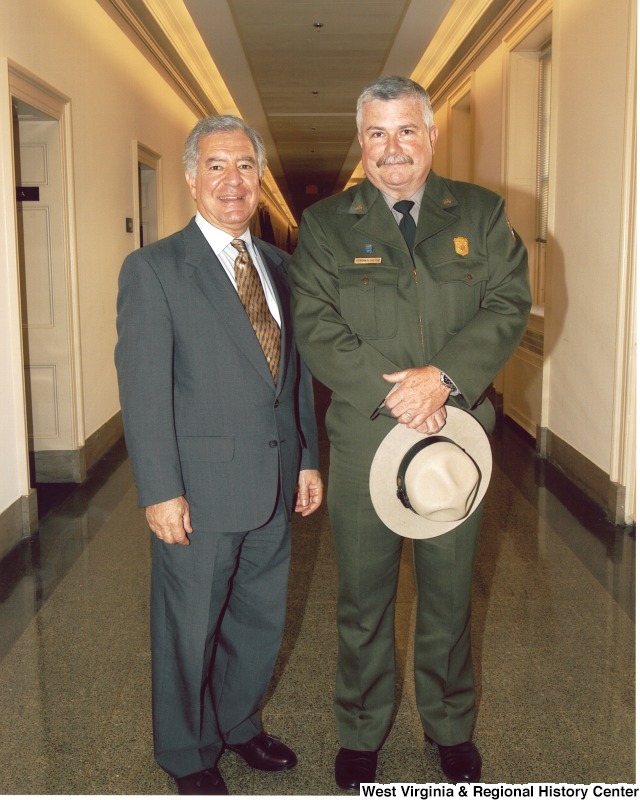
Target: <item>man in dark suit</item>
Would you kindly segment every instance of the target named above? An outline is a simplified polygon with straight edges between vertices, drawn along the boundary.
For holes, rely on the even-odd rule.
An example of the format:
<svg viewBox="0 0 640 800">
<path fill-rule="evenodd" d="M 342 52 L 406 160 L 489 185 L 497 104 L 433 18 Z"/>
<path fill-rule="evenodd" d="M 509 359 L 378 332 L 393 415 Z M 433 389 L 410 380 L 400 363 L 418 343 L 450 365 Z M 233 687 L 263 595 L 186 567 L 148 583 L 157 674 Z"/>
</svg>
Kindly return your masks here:
<svg viewBox="0 0 640 800">
<path fill-rule="evenodd" d="M 292 768 L 298 759 L 285 744 L 263 731 L 260 710 L 283 635 L 290 550 L 290 518 L 293 509 L 305 516 L 314 512 L 322 501 L 311 377 L 298 356 L 292 339 L 285 253 L 249 234 L 249 222 L 257 207 L 266 158 L 261 135 L 236 117 L 221 116 L 201 120 L 187 139 L 184 156 L 187 183 L 196 202 L 197 214 L 185 229 L 126 257 L 120 276 L 116 359 L 126 440 L 141 505 L 153 534 L 151 617 L 154 749 L 157 762 L 176 779 L 180 794 L 229 794 L 216 764 L 225 747 L 237 753 L 253 768 L 271 771 Z"/>
<path fill-rule="evenodd" d="M 326 424 L 331 443 L 328 500 L 339 569 L 338 625 L 339 647 L 335 709 L 341 746 L 335 765 L 336 782 L 342 789 L 357 789 L 360 783 L 374 781 L 378 753 L 391 724 L 395 691 L 394 612 L 402 539 L 377 517 L 369 492 L 370 465 L 382 440 L 399 423 L 426 435 L 446 431 L 447 405 L 455 405 L 471 413 L 489 433 L 496 417 L 485 392 L 517 345 L 527 324 L 530 305 L 526 250 L 506 219 L 502 197 L 480 187 L 440 178 L 430 169 L 437 133 L 427 92 L 411 80 L 394 76 L 374 82 L 359 96 L 356 119 L 366 181 L 305 210 L 290 271 L 296 338 L 301 354 L 316 377 L 333 391 Z M 452 782 L 480 780 L 482 759 L 471 739 L 476 708 L 470 643 L 471 579 L 483 505 L 448 534 L 413 542 L 417 599 L 414 673 L 417 706 L 426 738 L 438 745 L 442 769 Z"/>
</svg>

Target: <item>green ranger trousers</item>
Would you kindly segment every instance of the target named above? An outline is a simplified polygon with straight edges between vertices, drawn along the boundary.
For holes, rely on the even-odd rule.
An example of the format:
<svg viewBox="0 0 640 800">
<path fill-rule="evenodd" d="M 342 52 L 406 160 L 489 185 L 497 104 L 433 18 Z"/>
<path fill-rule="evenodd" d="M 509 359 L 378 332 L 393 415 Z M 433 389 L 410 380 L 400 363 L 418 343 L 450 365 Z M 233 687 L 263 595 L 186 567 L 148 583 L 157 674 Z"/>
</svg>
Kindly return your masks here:
<svg viewBox="0 0 640 800">
<path fill-rule="evenodd" d="M 453 745 L 471 739 L 475 713 L 475 694 L 471 653 L 471 596 L 472 574 L 483 504 L 463 523 L 452 531 L 441 536 L 423 540 L 406 540 L 388 529 L 377 517 L 369 496 L 368 477 L 371 454 L 359 453 L 357 460 L 332 446 L 328 493 L 328 503 L 339 570 L 339 588 L 337 616 L 339 639 L 335 708 L 340 744 L 348 749 L 374 751 L 381 747 L 390 727 L 395 701 L 395 604 L 403 542 L 413 547 L 414 572 L 417 596 L 414 660 L 416 702 L 425 733 L 438 744 Z"/>
</svg>

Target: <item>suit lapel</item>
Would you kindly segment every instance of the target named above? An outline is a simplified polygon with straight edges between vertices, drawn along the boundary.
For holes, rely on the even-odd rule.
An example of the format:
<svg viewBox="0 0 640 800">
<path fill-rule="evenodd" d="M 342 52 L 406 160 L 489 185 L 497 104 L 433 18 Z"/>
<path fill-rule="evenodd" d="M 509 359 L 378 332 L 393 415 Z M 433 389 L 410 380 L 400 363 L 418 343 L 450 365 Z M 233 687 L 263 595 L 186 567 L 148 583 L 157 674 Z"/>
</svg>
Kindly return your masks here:
<svg viewBox="0 0 640 800">
<path fill-rule="evenodd" d="M 273 380 L 261 347 L 240 300 L 224 269 L 194 221 L 184 230 L 185 256 L 189 277 L 207 299 L 224 329 L 230 338 L 265 381 L 273 385 Z"/>
</svg>

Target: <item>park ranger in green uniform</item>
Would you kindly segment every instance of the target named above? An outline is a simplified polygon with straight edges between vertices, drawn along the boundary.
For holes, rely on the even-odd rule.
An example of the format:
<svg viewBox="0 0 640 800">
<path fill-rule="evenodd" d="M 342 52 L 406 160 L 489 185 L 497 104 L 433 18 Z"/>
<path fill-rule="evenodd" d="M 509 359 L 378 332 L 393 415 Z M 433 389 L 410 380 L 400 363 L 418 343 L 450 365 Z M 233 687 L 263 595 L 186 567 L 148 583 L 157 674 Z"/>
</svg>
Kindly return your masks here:
<svg viewBox="0 0 640 800">
<path fill-rule="evenodd" d="M 331 445 L 328 502 L 339 568 L 338 626 L 339 644 L 335 710 L 341 747 L 336 758 L 336 780 L 341 789 L 358 790 L 360 783 L 375 781 L 377 754 L 390 727 L 395 689 L 394 608 L 403 539 L 384 525 L 375 513 L 369 493 L 369 472 L 376 450 L 389 431 L 399 423 L 424 434 L 446 433 L 447 406 L 455 405 L 473 414 L 489 434 L 496 418 L 486 390 L 519 343 L 527 323 L 531 303 L 526 248 L 507 220 L 503 199 L 485 188 L 442 178 L 430 170 L 437 134 L 428 94 L 412 80 L 394 76 L 375 81 L 359 95 L 356 118 L 365 182 L 315 204 L 303 214 L 298 246 L 289 267 L 295 334 L 299 350 L 315 377 L 333 392 L 326 423 Z M 438 746 L 443 773 L 453 782 L 480 781 L 482 759 L 471 739 L 475 715 L 475 695 L 470 645 L 472 572 L 483 504 L 446 535 L 413 541 L 417 603 L 414 670 L 417 707 L 427 740 Z"/>
</svg>

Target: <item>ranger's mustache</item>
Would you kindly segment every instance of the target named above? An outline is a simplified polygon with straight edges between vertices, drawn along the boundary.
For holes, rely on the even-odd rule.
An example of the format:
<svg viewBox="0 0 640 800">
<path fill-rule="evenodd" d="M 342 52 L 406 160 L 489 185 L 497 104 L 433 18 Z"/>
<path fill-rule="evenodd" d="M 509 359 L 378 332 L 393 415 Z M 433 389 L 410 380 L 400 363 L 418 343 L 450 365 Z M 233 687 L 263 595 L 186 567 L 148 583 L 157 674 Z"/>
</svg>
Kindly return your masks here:
<svg viewBox="0 0 640 800">
<path fill-rule="evenodd" d="M 382 157 L 375 163 L 379 167 L 386 165 L 409 164 L 414 164 L 413 159 L 409 155 L 405 154 L 396 154 Z"/>
</svg>

